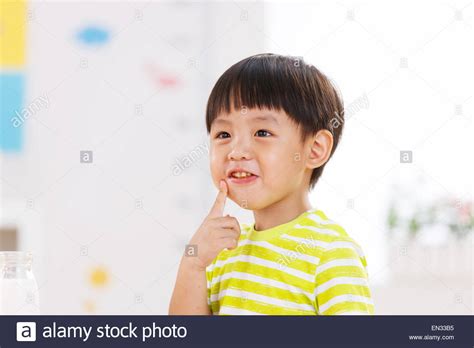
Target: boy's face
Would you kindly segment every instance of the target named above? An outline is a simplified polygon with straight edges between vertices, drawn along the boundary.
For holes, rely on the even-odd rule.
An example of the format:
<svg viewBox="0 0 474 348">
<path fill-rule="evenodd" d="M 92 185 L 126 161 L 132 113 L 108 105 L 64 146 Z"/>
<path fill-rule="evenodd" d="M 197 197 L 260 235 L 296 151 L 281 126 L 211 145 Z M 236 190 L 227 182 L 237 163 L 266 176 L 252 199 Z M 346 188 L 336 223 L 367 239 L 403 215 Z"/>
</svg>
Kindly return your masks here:
<svg viewBox="0 0 474 348">
<path fill-rule="evenodd" d="M 243 109 L 235 110 L 228 114 L 221 114 L 213 121 L 210 131 L 210 164 L 212 177 L 215 185 L 219 188 L 219 181 L 224 178 L 228 187 L 228 196 L 243 208 L 251 210 L 259 210 L 279 201 L 291 194 L 307 191 L 311 170 L 306 165 L 305 160 L 311 147 L 301 141 L 300 131 L 296 124 L 282 111 L 263 109 Z M 253 175 L 249 177 L 237 178 L 241 174 L 232 174 L 238 168 Z"/>
</svg>

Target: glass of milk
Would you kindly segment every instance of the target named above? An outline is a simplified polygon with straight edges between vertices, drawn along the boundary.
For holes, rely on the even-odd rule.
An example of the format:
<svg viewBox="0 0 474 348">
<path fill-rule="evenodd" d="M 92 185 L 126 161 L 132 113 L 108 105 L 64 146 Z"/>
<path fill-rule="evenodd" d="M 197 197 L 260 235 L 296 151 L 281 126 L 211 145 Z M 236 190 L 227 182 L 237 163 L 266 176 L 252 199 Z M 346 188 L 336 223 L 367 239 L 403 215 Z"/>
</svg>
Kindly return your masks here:
<svg viewBox="0 0 474 348">
<path fill-rule="evenodd" d="M 39 301 L 38 286 L 32 270 L 33 255 L 29 252 L 13 251 L 0 251 L 0 315 L 17 315 L 40 314 L 39 309 Z"/>
</svg>

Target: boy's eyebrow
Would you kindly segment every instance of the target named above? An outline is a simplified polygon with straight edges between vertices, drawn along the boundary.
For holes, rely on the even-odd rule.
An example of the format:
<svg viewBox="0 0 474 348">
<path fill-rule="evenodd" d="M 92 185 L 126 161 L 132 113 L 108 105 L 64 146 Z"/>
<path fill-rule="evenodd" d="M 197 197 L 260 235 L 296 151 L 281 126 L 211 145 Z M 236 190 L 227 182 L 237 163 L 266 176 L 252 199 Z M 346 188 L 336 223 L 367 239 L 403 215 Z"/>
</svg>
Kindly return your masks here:
<svg viewBox="0 0 474 348">
<path fill-rule="evenodd" d="M 253 120 L 266 121 L 271 121 L 277 124 L 279 124 L 278 119 L 272 115 L 270 114 L 262 114 L 264 115 L 259 115 L 252 117 Z M 219 117 L 214 120 L 214 123 L 225 123 L 229 124 L 232 123 L 230 120 L 222 118 L 223 117 Z"/>
<path fill-rule="evenodd" d="M 275 122 L 273 123 L 279 124 L 278 119 L 272 115 L 270 114 L 266 114 L 262 115 L 259 115 L 253 118 L 256 120 L 269 121 Z"/>
<path fill-rule="evenodd" d="M 216 118 L 215 120 L 214 118 L 213 124 L 221 123 L 225 124 L 229 124 L 232 122 L 228 120 L 223 118 Z"/>
</svg>

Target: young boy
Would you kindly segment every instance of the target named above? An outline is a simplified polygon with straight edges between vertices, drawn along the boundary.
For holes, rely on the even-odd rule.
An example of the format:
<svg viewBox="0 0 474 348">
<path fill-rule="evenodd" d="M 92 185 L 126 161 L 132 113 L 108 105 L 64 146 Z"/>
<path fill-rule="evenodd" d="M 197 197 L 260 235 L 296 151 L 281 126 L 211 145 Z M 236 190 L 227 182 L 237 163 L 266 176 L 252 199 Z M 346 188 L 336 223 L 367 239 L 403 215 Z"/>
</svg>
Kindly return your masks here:
<svg viewBox="0 0 474 348">
<path fill-rule="evenodd" d="M 196 248 L 196 256 L 183 255 L 169 309 L 169 314 L 272 315 L 315 315 L 374 314 L 374 307 L 368 282 L 367 265 L 362 249 L 344 230 L 321 211 L 311 207 L 308 195 L 322 173 L 325 164 L 334 152 L 339 141 L 344 121 L 342 100 L 328 78 L 313 66 L 298 58 L 271 54 L 260 54 L 245 59 L 232 66 L 219 78 L 210 95 L 206 113 L 207 130 L 210 135 L 210 165 L 213 181 L 220 190 L 208 216 L 188 243 Z M 240 225 L 236 218 L 222 214 L 227 196 L 245 209 L 253 210 L 255 221 L 253 225 Z"/>
</svg>

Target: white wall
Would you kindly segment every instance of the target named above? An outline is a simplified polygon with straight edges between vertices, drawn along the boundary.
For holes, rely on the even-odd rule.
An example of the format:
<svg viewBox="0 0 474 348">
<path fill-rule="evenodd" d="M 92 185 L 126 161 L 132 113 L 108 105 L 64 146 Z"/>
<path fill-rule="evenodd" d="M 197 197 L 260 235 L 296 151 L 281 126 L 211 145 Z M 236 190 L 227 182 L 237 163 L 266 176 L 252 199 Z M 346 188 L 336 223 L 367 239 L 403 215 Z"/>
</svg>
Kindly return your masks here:
<svg viewBox="0 0 474 348">
<path fill-rule="evenodd" d="M 458 250 L 459 255 L 470 255 L 468 266 L 459 259 L 455 276 L 451 267 L 451 279 L 443 269 L 426 270 L 427 256 L 413 251 L 421 247 L 434 255 L 435 260 L 444 260 L 446 256 L 439 248 L 453 246 L 438 229 L 426 228 L 415 243 L 389 238 L 386 221 L 390 201 L 394 198 L 403 215 L 408 216 L 421 206 L 448 198 L 472 203 L 473 164 L 469 150 L 473 148 L 472 135 L 472 72 L 473 46 L 468 44 L 472 37 L 472 7 L 460 1 L 446 3 L 438 1 L 404 2 L 397 1 L 369 2 L 339 1 L 335 2 L 307 2 L 303 3 L 271 2 L 266 5 L 266 50 L 300 56 L 320 69 L 334 80 L 344 96 L 347 120 L 341 142 L 312 195 L 312 202 L 341 224 L 359 242 L 366 253 L 377 314 L 472 314 L 472 283 L 473 277 L 472 248 Z M 400 163 L 401 150 L 413 150 L 413 164 Z M 471 238 L 456 244 L 472 246 Z M 407 253 L 398 258 L 400 251 L 407 249 Z M 427 294 L 426 283 L 432 293 Z"/>
<path fill-rule="evenodd" d="M 262 49 L 264 37 L 257 35 L 247 18 L 260 22 L 262 17 L 262 5 L 250 5 L 248 14 L 242 17 L 242 9 L 234 3 L 192 3 L 188 4 L 115 2 L 80 3 L 43 2 L 30 5 L 34 20 L 28 23 L 29 32 L 27 86 L 28 101 L 43 95 L 49 96 L 49 106 L 27 121 L 25 151 L 18 157 L 4 159 L 4 178 L 12 184 L 4 189 L 4 203 L 10 217 L 21 226 L 21 249 L 35 250 L 35 269 L 40 287 L 41 313 L 142 313 L 165 314 L 181 254 L 186 243 L 204 218 L 216 192 L 210 178 L 207 152 L 203 151 L 208 143 L 204 119 L 205 104 L 211 88 L 218 76 L 231 64 Z M 73 36 L 85 24 L 95 24 L 109 29 L 113 34 L 108 45 L 92 48 L 79 46 Z M 157 88 L 146 65 L 153 64 L 177 76 L 180 82 L 177 88 Z M 171 174 L 175 160 L 197 153 L 194 163 L 179 175 Z M 104 269 L 109 279 L 103 287 L 95 287 L 89 278 L 95 269 Z M 79 163 L 81 150 L 93 150 L 93 164 Z M 23 210 L 28 198 L 34 203 L 34 209 Z"/>
</svg>

